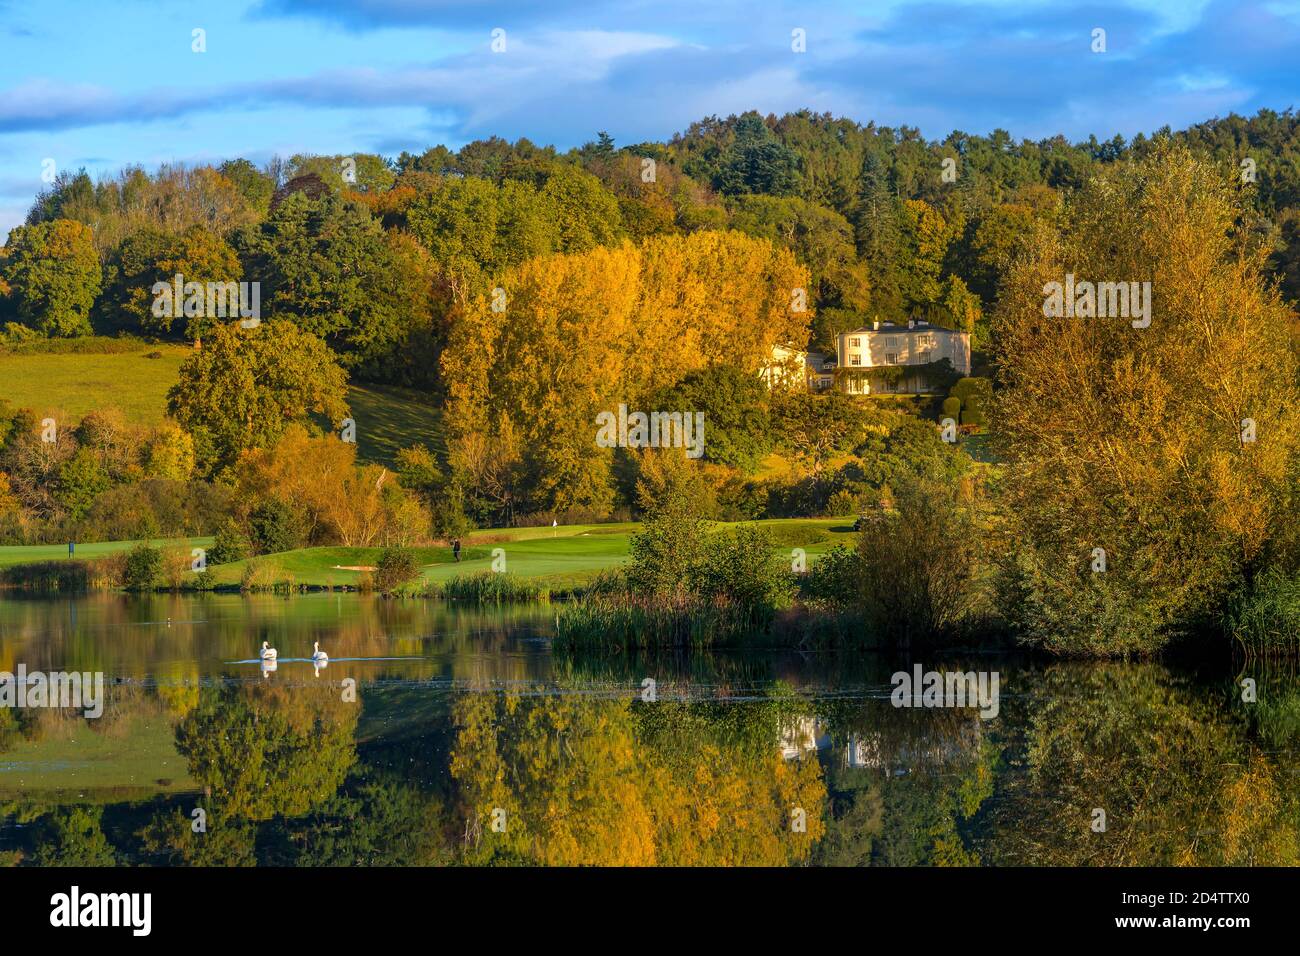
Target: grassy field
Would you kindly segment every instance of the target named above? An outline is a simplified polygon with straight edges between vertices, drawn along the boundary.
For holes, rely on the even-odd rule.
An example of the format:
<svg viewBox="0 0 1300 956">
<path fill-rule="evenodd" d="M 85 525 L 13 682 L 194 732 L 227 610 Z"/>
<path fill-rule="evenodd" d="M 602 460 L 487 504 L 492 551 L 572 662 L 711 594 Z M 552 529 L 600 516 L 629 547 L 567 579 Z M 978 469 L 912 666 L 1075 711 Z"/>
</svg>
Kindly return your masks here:
<svg viewBox="0 0 1300 956">
<path fill-rule="evenodd" d="M 34 354 L 0 355 L 0 395 L 15 406 L 31 408 L 42 415 L 78 419 L 92 410 L 116 406 L 133 424 L 150 425 L 160 422 L 165 413 L 167 391 L 176 380 L 181 363 L 190 350 L 181 345 L 140 345 L 138 350 L 113 354 Z M 145 356 L 155 352 L 162 357 L 150 359 Z"/>
<path fill-rule="evenodd" d="M 361 460 L 392 466 L 397 451 L 414 444 L 423 444 L 435 450 L 444 448 L 440 413 L 432 406 L 428 397 L 418 392 L 401 388 L 353 385 L 349 389 L 347 398 L 352 416 L 356 423 L 358 455 Z"/>
<path fill-rule="evenodd" d="M 21 564 L 68 559 L 67 543 L 52 545 L 14 546 L 0 546 L 0 568 Z M 128 549 L 141 542 L 130 539 L 130 541 L 99 542 L 76 545 L 74 559 L 96 558 Z M 213 539 L 208 536 L 190 539 L 179 539 L 155 540 L 148 542 L 156 546 L 210 547 Z"/>
<path fill-rule="evenodd" d="M 86 341 L 85 349 L 126 347 L 126 351 L 0 354 L 0 396 L 15 407 L 28 407 L 45 417 L 76 421 L 92 410 L 116 406 L 131 423 L 145 426 L 159 424 L 166 415 L 166 394 L 178 378 L 179 368 L 191 349 L 183 345 L 138 343 L 95 339 Z M 400 448 L 419 442 L 436 448 L 441 445 L 440 416 L 425 396 L 411 390 L 374 386 L 350 386 L 347 400 L 356 426 L 359 459 L 389 465 Z"/>
<path fill-rule="evenodd" d="M 491 570 L 496 547 L 505 552 L 506 572 L 561 587 L 586 583 L 602 570 L 616 567 L 627 560 L 631 534 L 640 526 L 634 523 L 483 530 L 466 537 L 460 562 L 455 562 L 450 547 L 416 548 L 416 555 L 425 580 L 442 582 L 454 576 Z M 274 578 L 308 586 L 356 586 L 365 568 L 374 567 L 382 548 L 313 547 L 254 558 L 275 568 Z M 838 543 L 848 543 L 851 538 L 851 519 L 785 519 L 756 522 L 769 530 L 781 551 L 801 546 L 811 561 Z M 66 544 L 0 548 L 0 567 L 67 558 Z M 131 548 L 137 541 L 123 541 L 78 545 L 76 558 L 93 557 Z M 239 584 L 248 560 L 210 568 L 217 584 Z M 211 538 L 166 543 L 196 547 L 210 547 Z"/>
</svg>

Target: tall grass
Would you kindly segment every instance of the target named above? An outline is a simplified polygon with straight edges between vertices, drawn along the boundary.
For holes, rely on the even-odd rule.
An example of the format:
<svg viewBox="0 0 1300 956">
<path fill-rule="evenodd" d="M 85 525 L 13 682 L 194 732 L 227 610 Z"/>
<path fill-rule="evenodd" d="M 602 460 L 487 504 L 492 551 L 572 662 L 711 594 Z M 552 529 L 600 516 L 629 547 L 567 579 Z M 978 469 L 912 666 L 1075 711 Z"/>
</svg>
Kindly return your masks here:
<svg viewBox="0 0 1300 956">
<path fill-rule="evenodd" d="M 689 594 L 643 596 L 614 594 L 593 596 L 564 609 L 557 619 L 555 650 L 564 653 L 586 650 L 610 652 L 637 649 L 699 648 L 740 643 L 752 635 L 765 632 L 772 618 L 768 609 L 746 607 L 722 597 L 708 599 Z"/>
<path fill-rule="evenodd" d="M 122 552 L 92 559 L 54 560 L 27 563 L 0 569 L 0 584 L 12 588 L 42 592 L 73 592 L 110 590 L 124 586 L 126 553 Z"/>
<path fill-rule="evenodd" d="M 444 582 L 435 590 L 431 588 L 425 591 L 450 600 L 484 604 L 519 602 L 546 602 L 550 600 L 550 590 L 546 585 L 517 577 L 511 574 L 486 571 L 469 575 L 458 575 Z"/>
<path fill-rule="evenodd" d="M 1238 640 L 1249 656 L 1268 657 L 1280 656 L 1293 657 L 1300 654 L 1300 578 L 1273 569 L 1261 576 L 1249 593 L 1237 601 L 1225 617 L 1225 624 L 1229 633 Z"/>
<path fill-rule="evenodd" d="M 287 575 L 275 562 L 255 557 L 246 564 L 241 575 L 240 589 L 244 591 L 261 592 L 293 591 L 294 581 L 291 575 Z"/>
</svg>

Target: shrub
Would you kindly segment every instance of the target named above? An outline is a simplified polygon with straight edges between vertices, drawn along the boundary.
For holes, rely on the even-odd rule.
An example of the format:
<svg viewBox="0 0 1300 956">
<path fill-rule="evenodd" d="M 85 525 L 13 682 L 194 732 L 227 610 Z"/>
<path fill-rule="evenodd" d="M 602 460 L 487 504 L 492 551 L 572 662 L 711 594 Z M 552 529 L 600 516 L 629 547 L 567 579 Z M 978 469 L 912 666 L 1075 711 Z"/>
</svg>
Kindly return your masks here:
<svg viewBox="0 0 1300 956">
<path fill-rule="evenodd" d="M 242 590 L 257 591 L 268 591 L 275 590 L 282 582 L 280 568 L 273 562 L 260 559 L 253 559 L 248 562 L 242 570 L 240 586 Z"/>
<path fill-rule="evenodd" d="M 690 572 L 691 583 L 698 594 L 705 599 L 721 599 L 737 606 L 740 610 L 754 615 L 755 624 L 770 619 L 770 612 L 788 604 L 793 590 L 793 582 L 788 564 L 784 564 L 773 552 L 773 542 L 766 530 L 757 526 L 743 525 L 735 528 L 713 533 L 706 538 L 700 558 Z"/>
<path fill-rule="evenodd" d="M 950 417 L 956 420 L 959 416 L 961 412 L 962 400 L 956 396 L 951 395 L 942 402 L 942 415 L 945 417 Z"/>
<path fill-rule="evenodd" d="M 956 397 L 965 405 L 969 406 L 971 399 L 982 401 L 991 397 L 992 393 L 991 381 L 987 378 L 979 377 L 965 377 L 957 381 L 950 390 L 950 397 Z"/>
<path fill-rule="evenodd" d="M 902 642 L 948 632 L 965 622 L 982 600 L 981 546 L 972 506 L 961 500 L 958 488 L 938 482 L 910 479 L 899 482 L 894 491 L 895 511 L 876 513 L 862 530 L 856 555 L 861 574 L 859 595 L 869 626 L 879 637 Z"/>
<path fill-rule="evenodd" d="M 225 564 L 243 560 L 251 554 L 254 547 L 240 524 L 233 518 L 227 518 L 218 529 L 212 548 L 208 551 L 208 560 L 211 565 Z"/>
<path fill-rule="evenodd" d="M 960 424 L 982 427 L 986 424 L 986 420 L 982 400 L 978 397 L 973 397 L 967 401 L 967 406 L 960 414 Z"/>
<path fill-rule="evenodd" d="M 143 591 L 153 588 L 162 568 L 163 554 L 161 550 L 140 542 L 128 552 L 124 574 L 124 586 L 129 590 Z"/>
<path fill-rule="evenodd" d="M 163 553 L 160 574 L 162 583 L 172 590 L 179 590 L 186 586 L 194 576 L 192 565 L 193 559 L 189 547 L 183 548 L 168 548 Z"/>
<path fill-rule="evenodd" d="M 689 570 L 695 563 L 700 553 L 704 524 L 691 501 L 687 498 L 674 496 L 644 520 L 642 530 L 632 536 L 629 548 L 631 563 L 626 574 L 632 587 L 645 594 L 677 592 L 685 587 Z"/>
<path fill-rule="evenodd" d="M 414 552 L 407 548 L 393 547 L 384 549 L 379 558 L 372 579 L 374 588 L 384 593 L 390 593 L 419 576 L 420 572 L 419 565 Z"/>
<path fill-rule="evenodd" d="M 249 518 L 252 542 L 258 554 L 265 554 L 289 551 L 299 547 L 302 541 L 303 532 L 300 519 L 290 505 L 278 499 L 272 498 L 263 502 L 252 511 Z"/>
<path fill-rule="evenodd" d="M 828 501 L 826 510 L 829 517 L 841 517 L 855 514 L 859 508 L 860 504 L 859 497 L 846 489 L 840 489 L 832 494 Z"/>
<path fill-rule="evenodd" d="M 811 565 L 807 574 L 799 582 L 802 593 L 806 598 L 835 607 L 846 607 L 856 604 L 861 593 L 862 570 L 855 552 L 841 544 L 823 555 Z"/>
</svg>

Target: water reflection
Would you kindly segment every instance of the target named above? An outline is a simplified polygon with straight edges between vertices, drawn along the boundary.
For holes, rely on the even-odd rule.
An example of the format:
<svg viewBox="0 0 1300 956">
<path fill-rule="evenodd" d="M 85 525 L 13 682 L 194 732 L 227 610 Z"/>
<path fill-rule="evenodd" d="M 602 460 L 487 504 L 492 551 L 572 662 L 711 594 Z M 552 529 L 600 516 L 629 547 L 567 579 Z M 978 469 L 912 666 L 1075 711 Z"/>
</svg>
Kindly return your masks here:
<svg viewBox="0 0 1300 956">
<path fill-rule="evenodd" d="M 889 675 L 916 662 L 787 652 L 559 660 L 550 656 L 551 609 L 480 610 L 325 594 L 291 598 L 222 596 L 21 600 L 0 602 L 0 669 L 104 670 L 109 684 L 105 715 L 96 721 L 60 710 L 0 710 L 0 863 L 31 865 L 713 865 L 1296 864 L 1300 827 L 1296 753 L 1300 687 L 1293 669 L 1253 668 L 1247 674 L 1185 674 L 1157 664 L 924 661 L 925 666 L 1000 670 L 1003 703 L 996 719 L 981 719 L 976 708 L 894 708 Z M 1256 679 L 1258 701 L 1242 701 L 1240 677 Z M 257 656 L 263 640 L 280 650 L 273 668 Z M 330 651 L 329 665 L 310 659 L 316 642 Z M 1105 831 L 1093 827 L 1098 808 L 1105 812 Z"/>
</svg>

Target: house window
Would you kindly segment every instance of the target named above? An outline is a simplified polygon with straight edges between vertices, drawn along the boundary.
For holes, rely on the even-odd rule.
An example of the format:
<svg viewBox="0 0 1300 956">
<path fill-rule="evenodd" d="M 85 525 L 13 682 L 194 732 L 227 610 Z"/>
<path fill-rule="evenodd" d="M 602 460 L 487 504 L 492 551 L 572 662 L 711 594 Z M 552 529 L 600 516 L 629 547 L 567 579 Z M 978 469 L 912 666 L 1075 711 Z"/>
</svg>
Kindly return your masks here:
<svg viewBox="0 0 1300 956">
<path fill-rule="evenodd" d="M 921 363 L 928 363 L 932 361 L 932 352 L 928 351 L 921 352 L 919 356 Z"/>
<path fill-rule="evenodd" d="M 898 348 L 898 338 L 895 336 L 891 336 L 886 338 L 886 346 L 889 348 Z"/>
<path fill-rule="evenodd" d="M 886 364 L 894 365 L 898 364 L 898 355 L 895 353 L 886 353 Z"/>
<path fill-rule="evenodd" d="M 850 364 L 856 366 L 861 365 L 861 357 L 857 355 L 850 356 Z"/>
<path fill-rule="evenodd" d="M 855 348 L 859 347 L 861 342 L 860 338 L 850 338 L 850 345 Z"/>
</svg>

